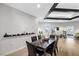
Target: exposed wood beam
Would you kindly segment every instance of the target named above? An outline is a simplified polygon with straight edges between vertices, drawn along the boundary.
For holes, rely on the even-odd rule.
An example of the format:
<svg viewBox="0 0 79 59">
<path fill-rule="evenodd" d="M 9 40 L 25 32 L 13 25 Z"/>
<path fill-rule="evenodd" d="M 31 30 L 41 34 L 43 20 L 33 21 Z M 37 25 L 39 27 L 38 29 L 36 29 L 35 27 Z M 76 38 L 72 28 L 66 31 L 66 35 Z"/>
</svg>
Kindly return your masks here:
<svg viewBox="0 0 79 59">
<path fill-rule="evenodd" d="M 78 16 L 72 17 L 71 19 L 79 18 L 79 14 Z"/>
<path fill-rule="evenodd" d="M 67 12 L 72 12 L 70 11 L 75 12 L 79 12 L 79 9 L 71 9 L 59 8 L 55 8 L 52 10 L 56 11 Z"/>
<path fill-rule="evenodd" d="M 54 3 L 46 15 L 45 18 L 49 15 L 58 4 L 59 3 Z"/>
<path fill-rule="evenodd" d="M 75 16 L 71 18 L 60 18 L 48 17 L 47 17 L 43 19 L 47 19 L 58 20 L 71 20 L 77 18 L 79 18 L 79 14 L 78 16 Z"/>
<path fill-rule="evenodd" d="M 54 3 L 52 7 L 51 8 L 48 13 L 51 13 L 58 4 L 59 3 Z"/>
<path fill-rule="evenodd" d="M 79 9 L 73 9 L 61 8 L 57 8 L 55 7 L 59 4 L 58 3 L 54 3 L 53 5 L 47 14 L 44 19 L 48 19 L 57 20 L 71 20 L 79 17 L 78 15 L 74 17 L 70 18 L 59 18 L 51 17 L 47 17 L 50 13 L 54 11 L 65 12 L 79 12 Z"/>
<path fill-rule="evenodd" d="M 47 17 L 43 19 L 47 19 L 56 20 L 71 20 L 71 18 L 59 18 L 49 17 Z"/>
</svg>

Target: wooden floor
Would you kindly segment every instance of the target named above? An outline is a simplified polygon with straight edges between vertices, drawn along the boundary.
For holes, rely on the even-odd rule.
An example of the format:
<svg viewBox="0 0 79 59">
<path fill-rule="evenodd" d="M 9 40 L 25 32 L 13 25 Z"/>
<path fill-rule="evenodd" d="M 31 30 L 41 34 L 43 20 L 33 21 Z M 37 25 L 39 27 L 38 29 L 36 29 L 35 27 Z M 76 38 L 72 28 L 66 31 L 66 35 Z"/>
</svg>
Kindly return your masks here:
<svg viewBox="0 0 79 59">
<path fill-rule="evenodd" d="M 74 38 L 69 38 L 63 39 L 65 38 L 60 38 L 58 42 L 58 50 L 59 50 L 57 54 L 57 56 L 79 56 L 79 40 L 73 39 Z M 28 52 L 26 48 L 22 49 L 18 51 L 8 55 L 9 56 L 28 56 Z"/>
</svg>

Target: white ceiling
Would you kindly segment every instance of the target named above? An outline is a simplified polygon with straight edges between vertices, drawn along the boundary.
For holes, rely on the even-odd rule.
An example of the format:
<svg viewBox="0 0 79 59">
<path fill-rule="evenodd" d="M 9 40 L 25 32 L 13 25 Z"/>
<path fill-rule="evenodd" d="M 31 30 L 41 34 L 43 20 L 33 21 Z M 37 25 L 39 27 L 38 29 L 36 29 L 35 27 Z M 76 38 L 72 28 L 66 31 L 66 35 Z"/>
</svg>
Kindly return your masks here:
<svg viewBox="0 0 79 59">
<path fill-rule="evenodd" d="M 52 7 L 53 3 L 5 3 L 7 5 L 17 9 L 21 11 L 29 14 L 38 18 L 42 18 L 38 20 L 41 20 L 42 22 L 71 22 L 71 21 L 79 21 L 79 19 L 78 18 L 70 21 L 67 20 L 45 20 L 43 19 L 46 15 L 50 9 Z M 56 8 L 69 8 L 69 9 L 79 9 L 79 3 L 59 3 Z M 67 17 L 72 17 L 73 13 L 64 13 L 65 15 L 63 16 L 62 14 L 60 15 L 60 13 L 56 13 L 55 11 L 54 14 L 53 13 L 51 13 L 52 15 L 51 16 L 53 16 L 54 15 L 56 17 L 58 16 L 56 14 L 59 14 L 58 17 L 60 17 L 60 16 L 62 17 L 62 16 L 65 17 L 67 16 Z M 37 8 L 37 4 L 40 4 L 40 8 Z M 79 15 L 79 13 L 77 13 L 73 15 Z M 68 15 L 67 15 L 68 14 Z M 65 15 L 66 15 L 66 16 Z M 42 19 L 42 20 L 41 19 Z"/>
<path fill-rule="evenodd" d="M 61 18 L 71 18 L 75 16 L 78 16 L 79 14 L 79 12 L 61 12 L 53 11 L 53 13 L 52 11 L 48 17 L 52 17 Z M 56 8 L 60 8 L 71 9 L 78 9 L 79 11 L 79 3 L 59 3 L 56 7 Z M 49 19 L 43 21 L 45 22 L 68 22 L 79 21 L 79 18 L 75 18 L 77 19 L 69 20 L 54 20 L 50 19 L 52 20 Z"/>
<path fill-rule="evenodd" d="M 6 5 L 10 6 L 24 12 L 29 14 L 38 18 L 44 18 L 46 14 L 47 14 L 51 7 L 52 7 L 53 3 L 6 3 Z M 40 8 L 37 8 L 37 4 L 40 4 Z"/>
<path fill-rule="evenodd" d="M 74 9 L 79 9 L 79 3 L 60 3 L 55 7 L 58 8 L 63 8 Z"/>
<path fill-rule="evenodd" d="M 52 17 L 59 18 L 72 18 L 74 13 L 72 12 L 61 12 L 53 11 L 55 12 L 51 12 L 48 17 Z"/>
</svg>

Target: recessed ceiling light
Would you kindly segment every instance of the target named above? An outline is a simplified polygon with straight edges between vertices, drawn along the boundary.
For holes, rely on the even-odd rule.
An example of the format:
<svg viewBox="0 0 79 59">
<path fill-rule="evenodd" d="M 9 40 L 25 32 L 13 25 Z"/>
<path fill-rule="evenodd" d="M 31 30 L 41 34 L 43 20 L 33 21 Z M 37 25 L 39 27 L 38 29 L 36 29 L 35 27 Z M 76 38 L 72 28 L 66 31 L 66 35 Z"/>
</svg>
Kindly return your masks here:
<svg viewBox="0 0 79 59">
<path fill-rule="evenodd" d="M 40 8 L 40 4 L 37 4 L 37 8 Z"/>
</svg>

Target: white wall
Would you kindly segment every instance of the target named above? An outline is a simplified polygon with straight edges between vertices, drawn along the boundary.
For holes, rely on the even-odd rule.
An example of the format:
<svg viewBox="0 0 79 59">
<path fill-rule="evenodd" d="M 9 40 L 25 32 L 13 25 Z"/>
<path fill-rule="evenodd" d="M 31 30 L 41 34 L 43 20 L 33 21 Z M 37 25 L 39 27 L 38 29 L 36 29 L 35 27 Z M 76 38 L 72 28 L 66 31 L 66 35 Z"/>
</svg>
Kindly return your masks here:
<svg viewBox="0 0 79 59">
<path fill-rule="evenodd" d="M 35 32 L 36 33 L 37 32 L 36 19 L 35 21 L 36 18 L 32 16 L 18 10 L 7 6 L 3 4 L 0 4 L 0 55 L 4 55 L 16 50 L 25 46 L 26 46 L 25 42 L 26 40 L 30 42 L 31 42 L 30 36 L 15 37 L 11 38 L 3 38 L 2 36 L 6 33 L 10 34 L 14 34 L 26 32 Z"/>
</svg>

